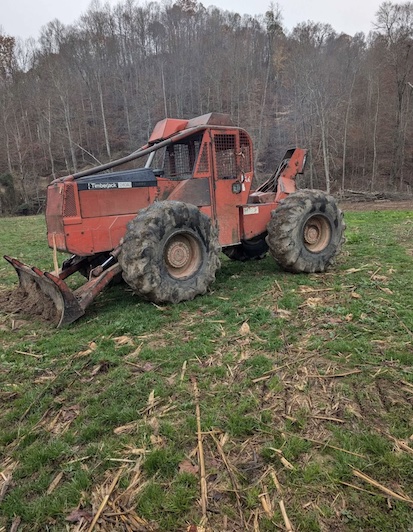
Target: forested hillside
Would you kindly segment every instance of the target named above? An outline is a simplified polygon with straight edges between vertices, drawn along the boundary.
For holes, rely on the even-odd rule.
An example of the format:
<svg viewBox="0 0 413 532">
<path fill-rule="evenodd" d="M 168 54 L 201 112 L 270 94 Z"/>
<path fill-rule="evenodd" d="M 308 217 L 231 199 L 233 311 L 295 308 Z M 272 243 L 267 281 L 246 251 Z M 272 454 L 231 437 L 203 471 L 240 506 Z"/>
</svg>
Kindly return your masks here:
<svg viewBox="0 0 413 532">
<path fill-rule="evenodd" d="M 281 14 L 274 8 L 259 17 L 245 16 L 215 8 L 207 8 L 191 0 L 180 0 L 175 3 L 139 3 L 133 0 L 123 0 L 114 8 L 96 3 L 72 26 L 65 26 L 55 19 L 44 28 L 38 41 L 17 42 L 13 36 L 0 35 L 0 215 L 15 211 L 17 205 L 38 203 L 48 182 L 54 178 L 126 154 L 144 144 L 156 121 L 165 117 L 187 118 L 213 111 L 229 113 L 236 124 L 246 128 L 254 139 L 256 167 L 259 174 L 270 174 L 283 151 L 293 144 L 308 148 L 310 155 L 304 185 L 338 192 L 345 189 L 410 192 L 413 181 L 412 99 L 413 81 L 413 3 L 397 4 L 386 2 L 381 5 L 370 34 L 338 35 L 330 25 L 304 21 L 291 30 L 283 27 Z"/>
</svg>

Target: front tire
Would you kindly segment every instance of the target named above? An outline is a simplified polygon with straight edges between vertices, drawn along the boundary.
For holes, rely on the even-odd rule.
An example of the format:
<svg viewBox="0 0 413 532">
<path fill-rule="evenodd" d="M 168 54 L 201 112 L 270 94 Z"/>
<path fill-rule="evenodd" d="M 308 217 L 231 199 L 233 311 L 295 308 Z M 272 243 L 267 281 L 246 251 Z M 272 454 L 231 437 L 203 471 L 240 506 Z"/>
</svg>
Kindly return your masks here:
<svg viewBox="0 0 413 532">
<path fill-rule="evenodd" d="M 155 203 L 144 209 L 128 225 L 119 260 L 123 273 L 123 277 L 133 291 L 146 299 L 157 303 L 164 302 L 177 303 L 181 301 L 190 300 L 199 295 L 205 294 L 215 278 L 216 271 L 220 266 L 219 254 L 220 248 L 217 229 L 211 224 L 211 220 L 196 207 L 182 202 L 165 201 Z"/>
<path fill-rule="evenodd" d="M 344 241 L 344 234 L 345 226 L 342 212 L 338 207 L 333 197 L 317 190 L 302 190 L 285 198 L 271 214 L 271 219 L 267 226 L 268 231 L 267 240 L 271 254 L 275 260 L 284 270 L 296 273 L 304 272 L 308 273 L 323 272 L 332 265 L 336 256 L 339 252 Z"/>
</svg>

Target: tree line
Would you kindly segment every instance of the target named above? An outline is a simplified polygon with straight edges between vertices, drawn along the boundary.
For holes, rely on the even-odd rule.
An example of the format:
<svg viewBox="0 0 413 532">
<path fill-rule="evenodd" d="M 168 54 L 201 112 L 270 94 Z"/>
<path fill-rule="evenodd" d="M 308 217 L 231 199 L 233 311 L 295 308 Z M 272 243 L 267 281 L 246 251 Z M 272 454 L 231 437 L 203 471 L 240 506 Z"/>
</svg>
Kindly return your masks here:
<svg viewBox="0 0 413 532">
<path fill-rule="evenodd" d="M 234 123 L 248 130 L 254 139 L 256 175 L 270 175 L 286 148 L 296 145 L 309 149 L 307 169 L 302 185 L 338 193 L 347 190 L 410 192 L 413 184 L 413 82 L 412 71 L 413 3 L 397 4 L 387 1 L 380 5 L 369 36 L 339 34 L 329 25 L 311 21 L 300 23 L 289 32 L 283 27 L 281 11 L 273 6 L 264 14 L 256 17 L 204 6 L 194 0 L 141 4 L 134 0 L 124 0 L 113 7 L 95 2 L 75 24 L 67 27 L 55 19 L 46 25 L 37 41 L 18 42 L 13 36 L 0 35 L 0 214 L 39 207 L 47 184 L 54 178 L 127 154 L 145 143 L 155 123 L 165 117 L 188 118 L 214 111 L 229 113 Z"/>
</svg>

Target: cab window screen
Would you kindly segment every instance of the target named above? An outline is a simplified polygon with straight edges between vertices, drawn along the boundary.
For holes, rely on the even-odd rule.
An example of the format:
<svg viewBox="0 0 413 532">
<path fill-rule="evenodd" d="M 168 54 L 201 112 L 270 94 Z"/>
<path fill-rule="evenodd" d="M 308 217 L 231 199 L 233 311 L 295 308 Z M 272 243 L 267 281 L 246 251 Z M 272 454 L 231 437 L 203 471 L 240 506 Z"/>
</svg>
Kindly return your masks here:
<svg viewBox="0 0 413 532">
<path fill-rule="evenodd" d="M 231 178 L 235 179 L 237 177 L 236 158 L 236 135 L 218 134 L 214 136 L 215 151 L 216 155 L 217 175 L 219 179 L 227 179 Z"/>
</svg>

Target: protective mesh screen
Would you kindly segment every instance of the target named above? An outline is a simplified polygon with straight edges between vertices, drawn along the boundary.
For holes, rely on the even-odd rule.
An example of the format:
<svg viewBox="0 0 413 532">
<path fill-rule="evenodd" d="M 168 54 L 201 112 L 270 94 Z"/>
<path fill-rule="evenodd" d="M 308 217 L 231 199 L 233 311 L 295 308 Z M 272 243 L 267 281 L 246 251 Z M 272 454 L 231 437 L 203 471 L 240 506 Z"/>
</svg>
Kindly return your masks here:
<svg viewBox="0 0 413 532">
<path fill-rule="evenodd" d="M 231 178 L 236 178 L 237 174 L 236 161 L 236 136 L 229 134 L 217 134 L 214 138 L 216 157 L 217 170 L 218 178 L 222 179 Z"/>
<path fill-rule="evenodd" d="M 72 217 L 77 216 L 77 212 L 75 199 L 74 186 L 73 184 L 66 184 L 65 189 L 65 193 L 63 211 L 63 217 Z"/>
<path fill-rule="evenodd" d="M 202 173 L 209 174 L 210 172 L 209 156 L 209 152 L 208 145 L 204 144 L 202 148 L 201 155 L 200 153 L 199 160 L 197 170 L 198 173 Z"/>
<path fill-rule="evenodd" d="M 193 172 L 194 166 L 200 147 L 200 140 L 192 140 L 185 143 L 173 144 L 166 149 L 164 167 L 165 177 L 172 179 L 187 179 L 191 177 Z"/>
<path fill-rule="evenodd" d="M 246 173 L 251 172 L 252 166 L 252 160 L 251 146 L 249 138 L 243 131 L 240 131 L 240 142 L 242 163 L 242 171 Z"/>
</svg>

